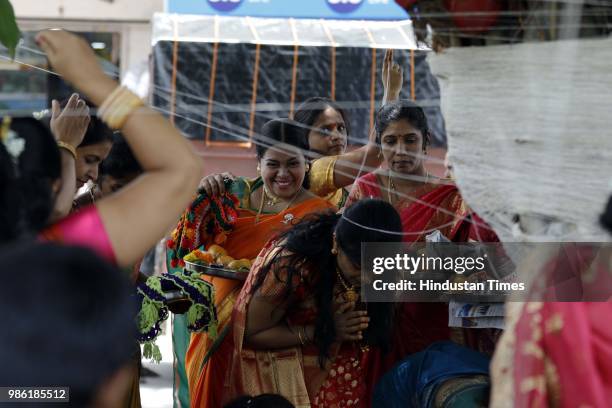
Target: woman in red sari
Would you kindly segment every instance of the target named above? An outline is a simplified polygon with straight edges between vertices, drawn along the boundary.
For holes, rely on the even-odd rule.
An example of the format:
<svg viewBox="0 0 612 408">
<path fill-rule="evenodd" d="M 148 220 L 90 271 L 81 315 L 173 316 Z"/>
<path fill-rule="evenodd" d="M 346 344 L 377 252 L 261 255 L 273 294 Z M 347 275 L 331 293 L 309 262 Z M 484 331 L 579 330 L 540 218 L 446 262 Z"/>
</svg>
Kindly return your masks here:
<svg viewBox="0 0 612 408">
<path fill-rule="evenodd" d="M 451 241 L 461 242 L 470 239 L 486 242 L 494 242 L 498 241 L 493 231 L 482 222 L 475 214 L 471 214 L 454 183 L 449 179 L 441 179 L 427 172 L 425 163 L 430 137 L 427 119 L 421 107 L 409 101 L 399 100 L 385 105 L 379 110 L 376 120 L 377 141 L 381 147 L 381 153 L 384 159 L 384 167 L 358 178 L 347 201 L 347 207 L 364 198 L 380 198 L 392 204 L 400 214 L 404 230 L 404 242 L 423 242 L 428 233 L 438 230 Z"/>
<path fill-rule="evenodd" d="M 255 395 L 263 393 L 281 394 L 297 407 L 335 407 L 368 406 L 366 379 L 367 361 L 371 346 L 384 347 L 393 319 L 390 303 L 372 303 L 355 308 L 361 279 L 361 243 L 366 242 L 398 242 L 401 238 L 401 221 L 392 206 L 380 200 L 364 200 L 350 209 L 342 216 L 329 212 L 308 218 L 266 246 L 259 256 L 239 296 L 233 311 L 233 353 L 229 356 L 231 367 L 227 374 L 222 394 L 227 401 L 242 394 Z"/>
<path fill-rule="evenodd" d="M 495 233 L 467 208 L 457 188 L 451 180 L 438 178 L 428 173 L 424 164 L 430 137 L 427 119 L 421 107 L 409 101 L 401 100 L 384 105 L 377 114 L 376 123 L 377 140 L 380 144 L 385 166 L 358 179 L 347 201 L 347 207 L 365 198 L 380 198 L 391 203 L 401 216 L 405 243 L 423 242 L 429 233 L 437 230 L 453 242 L 465 242 L 469 240 L 488 242 L 498 242 Z M 451 339 L 451 331 L 448 326 L 448 305 L 444 303 L 402 303 L 396 312 L 396 321 L 401 322 L 394 331 L 391 352 L 371 359 L 369 386 L 373 386 L 381 375 L 406 356 L 424 349 L 434 342 Z M 466 343 L 465 339 L 459 337 L 459 343 Z M 464 335 L 458 331 L 452 335 Z"/>
</svg>

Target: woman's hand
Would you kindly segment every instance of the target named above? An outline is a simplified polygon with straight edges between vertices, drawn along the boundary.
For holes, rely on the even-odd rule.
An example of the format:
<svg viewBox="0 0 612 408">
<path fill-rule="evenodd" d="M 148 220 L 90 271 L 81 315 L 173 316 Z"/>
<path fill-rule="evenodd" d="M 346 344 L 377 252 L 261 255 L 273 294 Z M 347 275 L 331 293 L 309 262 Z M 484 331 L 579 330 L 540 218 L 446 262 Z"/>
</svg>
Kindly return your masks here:
<svg viewBox="0 0 612 408">
<path fill-rule="evenodd" d="M 362 331 L 368 328 L 369 318 L 366 311 L 358 311 L 354 310 L 355 304 L 354 302 L 350 303 L 345 303 L 340 305 L 334 316 L 334 319 L 336 331 L 336 340 L 341 342 L 346 341 L 357 341 L 363 339 Z"/>
<path fill-rule="evenodd" d="M 97 58 L 90 46 L 83 38 L 63 30 L 46 30 L 40 32 L 36 37 L 36 42 L 46 54 L 52 68 L 67 81 L 87 96 L 95 105 L 99 106 L 118 84 L 105 74 Z"/>
<path fill-rule="evenodd" d="M 223 195 L 226 191 L 226 182 L 229 180 L 234 181 L 235 177 L 229 172 L 214 174 L 205 177 L 200 181 L 199 188 L 204 189 L 208 196 L 216 196 Z"/>
<path fill-rule="evenodd" d="M 385 54 L 382 71 L 382 78 L 384 90 L 383 104 L 391 101 L 398 100 L 403 84 L 403 71 L 400 65 L 393 62 L 393 49 L 388 49 Z"/>
<path fill-rule="evenodd" d="M 57 140 L 64 142 L 76 148 L 81 144 L 85 135 L 90 119 L 89 112 L 89 108 L 84 100 L 80 99 L 78 94 L 74 93 L 70 98 L 65 108 L 61 110 L 58 100 L 52 100 L 52 115 L 50 125 L 53 134 Z"/>
</svg>

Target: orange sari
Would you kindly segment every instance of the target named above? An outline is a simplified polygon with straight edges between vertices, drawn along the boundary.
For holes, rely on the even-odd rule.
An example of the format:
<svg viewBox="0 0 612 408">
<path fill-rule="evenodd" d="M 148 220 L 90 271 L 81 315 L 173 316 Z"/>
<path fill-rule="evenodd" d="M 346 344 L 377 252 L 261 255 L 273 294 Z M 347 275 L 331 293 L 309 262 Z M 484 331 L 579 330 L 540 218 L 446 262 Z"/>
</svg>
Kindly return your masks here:
<svg viewBox="0 0 612 408">
<path fill-rule="evenodd" d="M 217 310 L 219 324 L 218 328 L 219 338 L 213 340 L 205 333 L 196 333 L 192 334 L 186 357 L 186 367 L 192 407 L 222 407 L 222 390 L 228 367 L 231 354 L 233 350 L 232 343 L 228 341 L 232 309 L 242 286 L 242 282 L 216 277 L 204 277 L 215 286 L 215 303 Z M 256 257 L 268 240 L 290 226 L 292 222 L 286 222 L 286 216 L 290 215 L 296 219 L 303 218 L 307 214 L 332 208 L 331 204 L 322 199 L 317 197 L 298 204 L 278 214 L 262 214 L 256 223 L 256 213 L 248 209 L 240 209 L 238 218 L 224 245 L 229 255 L 237 259 L 244 258 L 252 259 Z"/>
</svg>

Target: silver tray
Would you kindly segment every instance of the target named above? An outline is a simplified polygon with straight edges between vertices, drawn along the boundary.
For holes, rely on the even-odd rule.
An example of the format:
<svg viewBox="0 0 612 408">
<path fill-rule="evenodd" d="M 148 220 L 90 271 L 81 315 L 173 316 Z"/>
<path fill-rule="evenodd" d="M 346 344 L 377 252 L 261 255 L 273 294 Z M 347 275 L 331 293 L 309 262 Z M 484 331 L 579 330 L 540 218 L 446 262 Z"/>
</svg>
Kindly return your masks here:
<svg viewBox="0 0 612 408">
<path fill-rule="evenodd" d="M 207 266 L 186 261 L 185 262 L 185 267 L 188 271 L 216 277 L 241 281 L 245 281 L 248 275 L 248 271 L 242 272 L 223 268 L 219 266 L 207 265 Z"/>
</svg>

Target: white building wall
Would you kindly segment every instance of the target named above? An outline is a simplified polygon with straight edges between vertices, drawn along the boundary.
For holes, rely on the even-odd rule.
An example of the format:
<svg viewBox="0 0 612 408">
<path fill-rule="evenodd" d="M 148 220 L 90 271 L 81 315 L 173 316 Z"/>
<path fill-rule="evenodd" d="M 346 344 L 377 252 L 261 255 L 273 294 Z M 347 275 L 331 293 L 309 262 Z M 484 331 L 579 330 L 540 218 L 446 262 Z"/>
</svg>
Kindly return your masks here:
<svg viewBox="0 0 612 408">
<path fill-rule="evenodd" d="M 109 20 L 133 20 L 150 21 L 152 14 L 157 11 L 163 11 L 164 4 L 163 0 L 148 0 L 142 1 L 124 0 L 19 0 L 12 2 L 16 15 L 21 18 L 56 19 Z"/>
<path fill-rule="evenodd" d="M 121 64 L 120 69 L 122 78 L 130 70 L 141 65 L 147 61 L 151 48 L 151 19 L 155 12 L 163 11 L 164 0 L 148 0 L 144 1 L 122 0 L 20 0 L 12 1 L 21 31 L 36 31 L 48 28 L 62 28 L 75 31 L 108 32 L 114 32 L 120 34 L 120 56 Z"/>
</svg>

